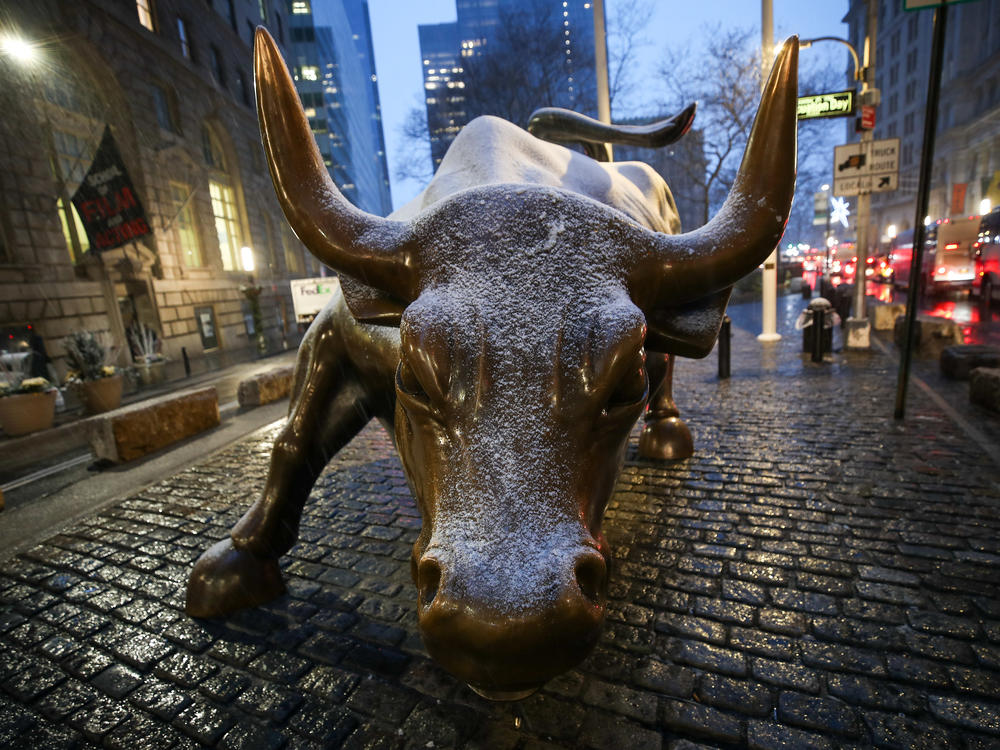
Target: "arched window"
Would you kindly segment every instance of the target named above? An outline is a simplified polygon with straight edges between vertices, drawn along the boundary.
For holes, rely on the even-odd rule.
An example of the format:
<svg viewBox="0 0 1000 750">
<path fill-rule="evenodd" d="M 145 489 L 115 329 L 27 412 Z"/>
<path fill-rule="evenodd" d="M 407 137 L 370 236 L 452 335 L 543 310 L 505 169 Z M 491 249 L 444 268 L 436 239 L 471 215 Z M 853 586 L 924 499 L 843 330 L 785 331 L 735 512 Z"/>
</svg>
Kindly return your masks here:
<svg viewBox="0 0 1000 750">
<path fill-rule="evenodd" d="M 209 169 L 209 191 L 223 269 L 231 271 L 244 270 L 240 252 L 241 245 L 236 197 L 226 157 L 218 137 L 206 123 L 202 131 L 202 142 L 204 159 Z"/>
</svg>

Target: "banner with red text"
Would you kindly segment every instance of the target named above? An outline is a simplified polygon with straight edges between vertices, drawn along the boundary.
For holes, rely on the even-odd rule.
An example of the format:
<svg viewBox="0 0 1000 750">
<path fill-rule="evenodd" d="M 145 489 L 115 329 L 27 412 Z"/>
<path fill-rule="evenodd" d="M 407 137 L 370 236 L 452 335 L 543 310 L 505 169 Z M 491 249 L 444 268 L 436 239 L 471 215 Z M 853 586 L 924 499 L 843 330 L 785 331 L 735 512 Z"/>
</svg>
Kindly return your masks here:
<svg viewBox="0 0 1000 750">
<path fill-rule="evenodd" d="M 106 127 L 102 139 L 91 166 L 72 199 L 87 234 L 91 249 L 97 251 L 111 250 L 152 233 L 141 203 L 131 181 L 111 133 L 110 128 Z"/>
</svg>

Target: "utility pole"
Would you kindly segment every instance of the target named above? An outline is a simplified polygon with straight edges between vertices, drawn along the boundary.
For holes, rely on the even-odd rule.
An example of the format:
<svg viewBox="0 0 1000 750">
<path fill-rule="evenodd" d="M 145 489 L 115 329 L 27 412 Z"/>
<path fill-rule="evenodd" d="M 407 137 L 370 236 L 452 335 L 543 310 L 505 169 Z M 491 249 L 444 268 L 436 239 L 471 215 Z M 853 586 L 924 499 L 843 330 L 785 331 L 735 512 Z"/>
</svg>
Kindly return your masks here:
<svg viewBox="0 0 1000 750">
<path fill-rule="evenodd" d="M 595 53 L 597 100 L 598 120 L 607 124 L 611 123 L 608 65 L 605 14 L 603 0 L 593 0 L 592 8 L 594 23 Z M 613 160 L 611 144 L 607 144 L 609 160 Z"/>
<path fill-rule="evenodd" d="M 777 269 L 778 252 L 776 247 L 765 261 L 762 282 L 762 333 L 757 336 L 758 340 L 764 342 L 773 342 L 781 339 L 781 335 L 777 333 L 776 326 Z M 762 37 L 761 52 L 761 83 L 762 91 L 766 83 L 772 61 L 774 48 L 773 35 L 773 15 L 772 0 L 761 0 Z"/>
<path fill-rule="evenodd" d="M 855 275 L 852 313 L 846 322 L 846 349 L 865 350 L 870 349 L 870 333 L 871 325 L 866 315 L 865 302 L 866 273 L 869 247 L 871 193 L 870 188 L 862 188 L 858 195 L 856 224 L 857 232 Z M 880 93 L 874 86 L 875 48 L 877 28 L 878 0 L 867 0 L 866 34 L 864 44 L 861 73 L 862 88 L 859 97 L 862 106 L 878 106 Z M 861 130 L 860 142 L 866 163 L 871 163 L 872 128 Z"/>
</svg>

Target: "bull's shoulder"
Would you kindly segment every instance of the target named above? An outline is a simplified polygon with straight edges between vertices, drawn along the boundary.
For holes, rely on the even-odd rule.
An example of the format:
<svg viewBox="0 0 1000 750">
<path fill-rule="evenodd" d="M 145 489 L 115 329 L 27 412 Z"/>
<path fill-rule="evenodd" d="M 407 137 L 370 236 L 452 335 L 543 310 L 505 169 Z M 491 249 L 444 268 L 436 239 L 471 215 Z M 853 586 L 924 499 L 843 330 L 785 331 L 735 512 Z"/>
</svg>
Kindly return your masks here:
<svg viewBox="0 0 1000 750">
<path fill-rule="evenodd" d="M 623 210 L 647 226 L 657 231 L 673 234 L 680 232 L 680 222 L 675 202 L 669 187 L 660 175 L 650 166 L 642 162 L 631 161 L 606 164 L 602 165 L 607 169 L 617 173 L 619 179 L 635 189 L 628 191 L 629 200 L 634 202 L 636 192 L 640 197 L 640 206 L 618 206 Z"/>
</svg>

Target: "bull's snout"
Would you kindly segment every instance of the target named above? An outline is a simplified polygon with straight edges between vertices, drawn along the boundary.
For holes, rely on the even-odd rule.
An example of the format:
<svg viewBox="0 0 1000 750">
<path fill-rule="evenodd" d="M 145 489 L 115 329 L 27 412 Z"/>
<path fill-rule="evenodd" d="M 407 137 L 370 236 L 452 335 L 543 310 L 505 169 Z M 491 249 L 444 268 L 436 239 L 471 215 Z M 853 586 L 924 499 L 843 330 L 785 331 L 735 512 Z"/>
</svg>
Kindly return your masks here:
<svg viewBox="0 0 1000 750">
<path fill-rule="evenodd" d="M 507 580 L 476 580 L 484 575 L 483 569 L 446 561 L 431 553 L 423 555 L 418 565 L 419 617 L 422 637 L 430 654 L 453 674 L 482 695 L 495 700 L 514 700 L 528 696 L 550 679 L 576 665 L 589 653 L 599 637 L 605 611 L 608 568 L 602 555 L 588 547 L 564 560 L 540 569 L 524 560 L 513 560 L 508 570 L 492 565 L 487 569 Z"/>
</svg>

